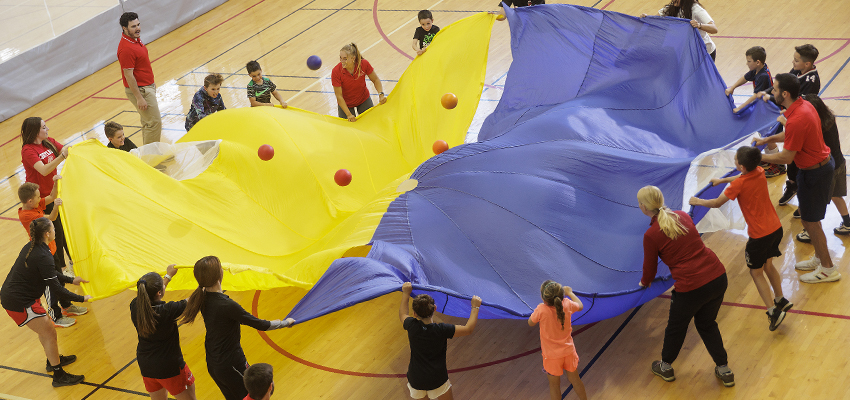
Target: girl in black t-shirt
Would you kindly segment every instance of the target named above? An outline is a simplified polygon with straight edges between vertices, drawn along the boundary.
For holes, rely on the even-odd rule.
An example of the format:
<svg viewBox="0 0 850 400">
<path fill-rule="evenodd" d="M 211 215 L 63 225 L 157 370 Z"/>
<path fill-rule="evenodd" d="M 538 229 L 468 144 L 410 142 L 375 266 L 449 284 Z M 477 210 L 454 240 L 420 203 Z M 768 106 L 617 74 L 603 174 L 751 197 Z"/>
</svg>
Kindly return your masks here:
<svg viewBox="0 0 850 400">
<path fill-rule="evenodd" d="M 196 400 L 195 392 L 194 377 L 183 357 L 179 341 L 178 325 L 176 321 L 185 310 L 187 301 L 167 302 L 162 301 L 167 286 L 177 271 L 174 264 L 168 266 L 164 278 L 155 272 L 146 273 L 137 283 L 137 298 L 131 301 L 130 306 L 131 318 L 138 333 L 137 359 L 146 389 L 153 400 L 166 399 L 169 393 L 178 400 Z"/>
<path fill-rule="evenodd" d="M 248 394 L 243 381 L 243 375 L 249 365 L 240 344 L 241 336 L 240 325 L 246 325 L 258 330 L 267 331 L 291 326 L 295 321 L 291 319 L 270 321 L 260 319 L 247 312 L 237 303 L 224 294 L 221 286 L 223 275 L 223 270 L 220 260 L 214 256 L 207 256 L 196 262 L 194 268 L 194 275 L 199 285 L 190 297 L 181 320 L 186 323 L 192 323 L 199 312 L 203 315 L 206 332 L 205 342 L 206 360 L 209 373 L 227 400 L 243 400 Z"/>
</svg>

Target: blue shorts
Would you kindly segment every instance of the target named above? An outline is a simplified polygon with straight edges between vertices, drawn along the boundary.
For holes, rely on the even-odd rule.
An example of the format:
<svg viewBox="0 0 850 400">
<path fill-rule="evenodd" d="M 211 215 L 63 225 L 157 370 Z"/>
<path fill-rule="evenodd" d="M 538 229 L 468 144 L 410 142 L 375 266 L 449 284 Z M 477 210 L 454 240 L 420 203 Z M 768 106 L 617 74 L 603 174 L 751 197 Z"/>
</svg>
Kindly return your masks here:
<svg viewBox="0 0 850 400">
<path fill-rule="evenodd" d="M 809 170 L 799 169 L 797 176 L 799 209 L 802 220 L 808 222 L 819 222 L 824 218 L 827 207 L 831 199 L 832 189 L 834 178 L 834 161 L 831 156 L 828 162 L 820 167 Z"/>
</svg>

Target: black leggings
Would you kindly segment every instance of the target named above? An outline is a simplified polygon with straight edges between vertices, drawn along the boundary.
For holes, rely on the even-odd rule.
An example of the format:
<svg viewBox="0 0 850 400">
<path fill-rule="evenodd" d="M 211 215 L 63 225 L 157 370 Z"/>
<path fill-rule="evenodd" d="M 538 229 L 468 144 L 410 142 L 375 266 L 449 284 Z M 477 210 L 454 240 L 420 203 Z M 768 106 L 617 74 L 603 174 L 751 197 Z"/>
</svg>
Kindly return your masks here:
<svg viewBox="0 0 850 400">
<path fill-rule="evenodd" d="M 57 218 L 53 222 L 55 230 L 55 241 L 57 249 L 54 255 L 54 261 L 56 270 L 62 274 L 62 270 L 66 265 L 64 256 L 66 252 L 70 255 L 59 214 L 57 211 Z M 44 210 L 46 216 L 52 213 L 55 203 L 49 203 Z"/>
<path fill-rule="evenodd" d="M 224 396 L 226 400 L 242 400 L 249 394 L 244 385 L 243 377 L 244 373 L 248 366 L 246 361 L 222 365 L 210 364 L 208 361 L 208 371 L 216 384 Z"/>
<path fill-rule="evenodd" d="M 696 289 L 686 292 L 672 292 L 670 309 L 667 328 L 666 327 L 662 353 L 662 361 L 671 364 L 676 360 L 683 345 L 691 319 L 692 320 L 708 351 L 717 366 L 727 365 L 727 353 L 723 345 L 722 337 L 717 324 L 716 318 L 728 285 L 727 275 L 725 274 Z"/>
</svg>

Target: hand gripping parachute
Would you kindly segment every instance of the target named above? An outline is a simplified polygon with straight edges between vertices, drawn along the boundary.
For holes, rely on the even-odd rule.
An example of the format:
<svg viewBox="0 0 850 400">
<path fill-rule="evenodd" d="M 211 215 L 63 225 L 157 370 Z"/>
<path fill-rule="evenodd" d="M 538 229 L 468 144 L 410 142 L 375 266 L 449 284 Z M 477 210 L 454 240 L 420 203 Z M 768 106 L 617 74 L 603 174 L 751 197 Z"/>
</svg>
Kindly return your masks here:
<svg viewBox="0 0 850 400">
<path fill-rule="evenodd" d="M 773 124 L 778 110 L 760 102 L 741 115 L 732 114 L 733 105 L 699 35 L 684 19 L 641 18 L 569 5 L 548 5 L 514 10 L 505 8 L 511 29 L 513 60 L 501 101 L 482 126 L 480 142 L 458 146 L 422 164 L 410 177 L 406 192 L 391 202 L 373 237 L 368 257 L 338 259 L 288 316 L 301 322 L 399 289 L 404 280 L 413 281 L 415 292 L 432 294 L 441 313 L 457 316 L 468 316 L 471 295 L 480 295 L 484 302 L 479 315 L 484 318 L 527 318 L 540 301 L 540 283 L 549 278 L 572 287 L 585 303 L 584 311 L 573 314 L 573 323 L 589 323 L 618 315 L 665 292 L 674 282 L 663 264 L 649 289 L 639 288 L 643 256 L 642 239 L 650 220 L 637 209 L 637 189 L 649 184 L 661 187 L 671 208 L 682 209 L 686 179 L 703 182 L 728 170 L 716 168 L 709 175 L 697 168 L 716 149 L 725 147 Z"/>
</svg>

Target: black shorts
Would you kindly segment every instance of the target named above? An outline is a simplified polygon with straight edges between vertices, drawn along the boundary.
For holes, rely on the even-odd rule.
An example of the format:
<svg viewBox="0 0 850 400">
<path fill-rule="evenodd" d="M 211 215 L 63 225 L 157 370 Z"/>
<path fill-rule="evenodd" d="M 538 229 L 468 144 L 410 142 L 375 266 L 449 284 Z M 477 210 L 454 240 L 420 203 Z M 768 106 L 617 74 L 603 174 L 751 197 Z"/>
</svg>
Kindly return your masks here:
<svg viewBox="0 0 850 400">
<path fill-rule="evenodd" d="M 824 218 L 827 206 L 830 202 L 833 189 L 834 173 L 834 160 L 830 157 L 828 163 L 820 167 L 810 170 L 806 170 L 800 169 L 797 175 L 798 190 L 797 194 L 799 205 L 799 209 L 802 221 L 811 222 L 819 222 Z"/>
<path fill-rule="evenodd" d="M 774 232 L 761 238 L 750 238 L 746 244 L 745 252 L 745 256 L 748 268 L 753 269 L 757 269 L 762 268 L 768 259 L 775 257 L 782 256 L 779 247 L 780 243 L 783 237 L 783 229 L 781 227 Z"/>
</svg>

